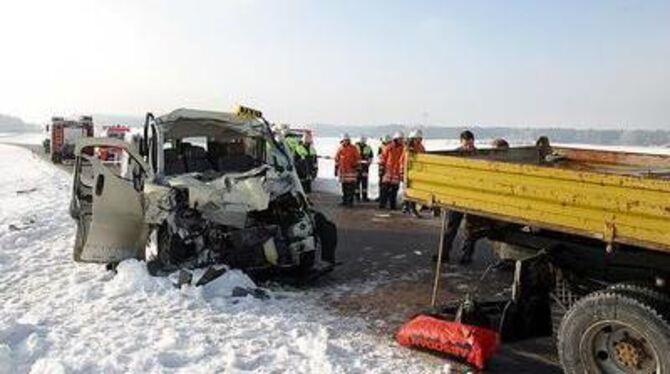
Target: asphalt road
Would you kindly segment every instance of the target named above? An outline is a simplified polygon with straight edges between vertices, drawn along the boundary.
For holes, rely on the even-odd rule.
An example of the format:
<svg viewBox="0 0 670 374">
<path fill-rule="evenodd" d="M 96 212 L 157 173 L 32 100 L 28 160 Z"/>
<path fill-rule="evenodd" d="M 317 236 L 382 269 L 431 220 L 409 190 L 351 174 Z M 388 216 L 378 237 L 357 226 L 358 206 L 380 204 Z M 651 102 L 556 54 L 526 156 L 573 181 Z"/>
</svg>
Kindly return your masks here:
<svg viewBox="0 0 670 374">
<path fill-rule="evenodd" d="M 366 319 L 382 339 L 392 339 L 399 326 L 413 316 L 429 307 L 435 266 L 431 257 L 437 250 L 439 242 L 440 220 L 427 212 L 423 212 L 423 218 L 413 218 L 398 212 L 381 211 L 372 203 L 361 204 L 351 208 L 338 207 L 339 197 L 331 194 L 315 193 L 310 197 L 316 209 L 322 211 L 338 225 L 338 244 L 337 257 L 340 264 L 334 271 L 318 279 L 310 287 L 325 291 L 324 303 L 327 307 L 345 315 Z M 469 266 L 445 265 L 441 273 L 442 286 L 437 300 L 441 303 L 452 301 L 470 292 L 480 297 L 496 295 L 510 285 L 513 275 L 508 272 L 490 272 L 484 280 L 480 279 L 486 268 L 495 260 L 485 239 L 477 245 L 473 264 Z M 538 373 L 549 374 L 562 372 L 557 363 L 557 357 L 552 338 L 543 338 L 504 346 L 491 362 L 488 373 Z M 446 362 L 446 357 L 420 352 L 416 353 L 422 357 L 437 363 Z M 20 145 L 30 149 L 37 155 L 46 158 L 41 146 L 31 145 Z M 58 165 L 66 170 L 72 170 L 70 165 Z M 455 248 L 459 246 L 461 238 L 457 238 Z M 452 257 L 458 258 L 458 253 L 454 251 Z M 464 371 L 468 368 L 455 364 Z"/>
<path fill-rule="evenodd" d="M 399 212 L 380 211 L 374 203 L 361 204 L 353 208 L 342 208 L 337 205 L 339 197 L 327 194 L 314 194 L 311 198 L 316 208 L 326 213 L 338 225 L 338 260 L 342 262 L 332 273 L 317 282 L 317 287 L 331 287 L 336 289 L 339 284 L 354 284 L 379 280 L 381 285 L 367 290 L 353 289 L 348 292 L 336 292 L 333 299 L 324 301 L 342 313 L 365 318 L 376 328 L 380 335 L 391 339 L 399 327 L 414 315 L 428 308 L 430 304 L 435 265 L 431 257 L 437 250 L 439 242 L 440 219 L 425 211 L 420 219 L 407 216 Z M 497 295 L 510 286 L 513 276 L 511 272 L 489 272 L 483 280 L 481 278 L 488 266 L 496 261 L 486 240 L 481 240 L 477 245 L 473 264 L 469 266 L 451 265 L 443 266 L 441 274 L 441 287 L 438 297 L 438 303 L 445 303 L 464 296 L 468 291 L 482 298 Z M 542 338 L 503 346 L 501 352 L 492 360 L 488 373 L 562 373 L 557 361 L 553 338 Z M 441 356 L 418 353 L 428 360 L 445 360 Z M 458 237 L 454 247 L 458 249 L 462 238 Z M 456 249 L 451 256 L 458 259 L 460 255 Z"/>
</svg>

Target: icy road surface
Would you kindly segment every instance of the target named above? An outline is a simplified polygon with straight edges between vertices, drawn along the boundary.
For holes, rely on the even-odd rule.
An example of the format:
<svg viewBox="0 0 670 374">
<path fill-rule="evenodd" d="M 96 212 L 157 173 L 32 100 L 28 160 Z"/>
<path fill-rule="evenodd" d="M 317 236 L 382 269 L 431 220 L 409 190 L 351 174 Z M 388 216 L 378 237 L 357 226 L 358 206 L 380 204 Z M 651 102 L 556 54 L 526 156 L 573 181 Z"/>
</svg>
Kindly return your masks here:
<svg viewBox="0 0 670 374">
<path fill-rule="evenodd" d="M 70 193 L 70 175 L 36 158 L 26 149 L 0 144 L 0 373 L 34 373 L 209 372 L 386 373 L 391 372 L 414 373 L 441 372 L 448 367 L 422 360 L 413 352 L 397 346 L 390 338 L 378 338 L 361 319 L 342 317 L 327 309 L 320 300 L 324 291 L 299 292 L 271 290 L 272 300 L 263 301 L 252 298 L 230 298 L 230 291 L 235 285 L 248 286 L 253 282 L 242 273 L 235 271 L 204 287 L 175 289 L 169 279 L 149 277 L 144 263 L 129 261 L 120 264 L 116 275 L 105 271 L 103 266 L 78 264 L 71 260 L 74 225 L 67 212 Z"/>
</svg>

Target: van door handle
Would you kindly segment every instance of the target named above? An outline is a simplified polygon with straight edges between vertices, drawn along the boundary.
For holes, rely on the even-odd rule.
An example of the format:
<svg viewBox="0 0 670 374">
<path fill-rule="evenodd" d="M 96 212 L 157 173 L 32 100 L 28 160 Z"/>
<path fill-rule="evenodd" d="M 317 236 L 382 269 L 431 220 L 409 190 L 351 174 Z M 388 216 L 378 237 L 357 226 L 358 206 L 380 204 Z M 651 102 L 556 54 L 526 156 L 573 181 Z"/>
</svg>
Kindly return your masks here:
<svg viewBox="0 0 670 374">
<path fill-rule="evenodd" d="M 104 187 L 105 180 L 104 175 L 100 174 L 99 174 L 96 181 L 95 192 L 96 196 L 100 196 L 102 194 Z"/>
</svg>

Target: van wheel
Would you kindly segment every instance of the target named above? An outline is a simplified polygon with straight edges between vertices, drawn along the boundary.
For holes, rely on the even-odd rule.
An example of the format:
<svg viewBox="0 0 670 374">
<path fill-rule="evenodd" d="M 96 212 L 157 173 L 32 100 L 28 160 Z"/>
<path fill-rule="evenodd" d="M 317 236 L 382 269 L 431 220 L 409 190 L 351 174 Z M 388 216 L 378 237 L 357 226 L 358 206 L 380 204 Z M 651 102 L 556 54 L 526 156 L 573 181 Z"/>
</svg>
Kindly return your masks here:
<svg viewBox="0 0 670 374">
<path fill-rule="evenodd" d="M 316 251 L 310 251 L 308 252 L 304 252 L 300 254 L 300 262 L 297 268 L 297 272 L 299 276 L 307 276 L 311 274 L 314 269 L 314 266 L 316 262 Z"/>
<path fill-rule="evenodd" d="M 558 336 L 558 351 L 562 367 L 566 373 L 615 373 L 619 374 L 642 373 L 670 373 L 670 358 L 667 354 L 670 350 L 670 325 L 667 318 L 663 313 L 662 304 L 643 295 L 611 290 L 605 290 L 592 293 L 578 301 L 565 315 L 560 326 Z"/>
<path fill-rule="evenodd" d="M 335 224 L 327 219 L 323 213 L 319 212 L 314 212 L 315 230 L 321 245 L 321 259 L 332 264 L 335 264 L 335 253 L 338 239 L 337 228 Z"/>
</svg>

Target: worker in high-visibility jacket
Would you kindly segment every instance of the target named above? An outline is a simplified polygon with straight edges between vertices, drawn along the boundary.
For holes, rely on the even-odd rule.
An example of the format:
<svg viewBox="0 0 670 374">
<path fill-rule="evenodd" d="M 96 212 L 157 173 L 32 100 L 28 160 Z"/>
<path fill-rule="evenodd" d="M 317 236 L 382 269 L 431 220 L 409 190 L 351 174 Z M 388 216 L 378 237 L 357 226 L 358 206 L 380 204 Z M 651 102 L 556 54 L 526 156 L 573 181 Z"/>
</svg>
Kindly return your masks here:
<svg viewBox="0 0 670 374">
<path fill-rule="evenodd" d="M 384 149 L 380 158 L 379 163 L 384 167 L 384 173 L 382 179 L 380 202 L 379 207 L 384 210 L 388 204 L 390 210 L 395 210 L 397 206 L 397 196 L 399 188 L 404 176 L 404 134 L 401 132 L 396 132 L 393 136 L 391 141 Z"/>
<path fill-rule="evenodd" d="M 313 145 L 313 141 L 312 136 L 309 132 L 305 132 L 300 140 L 293 145 L 292 147 L 296 169 L 303 188 L 306 193 L 311 193 L 312 189 L 312 181 L 316 178 L 318 171 L 318 162 L 316 150 Z"/>
<path fill-rule="evenodd" d="M 360 157 L 360 162 L 355 192 L 355 197 L 357 201 L 369 202 L 368 193 L 368 189 L 369 169 L 374 157 L 373 149 L 367 144 L 367 139 L 365 136 L 361 136 L 360 140 L 356 144 Z"/>
<path fill-rule="evenodd" d="M 410 153 L 425 153 L 425 148 L 423 144 L 423 135 L 421 130 L 414 130 L 409 133 L 408 137 L 407 146 L 407 151 Z M 416 202 L 405 201 L 403 205 L 403 213 L 412 215 L 415 217 L 419 218 L 420 216 L 416 206 Z"/>
<path fill-rule="evenodd" d="M 335 156 L 335 176 L 338 177 L 341 184 L 343 197 L 341 205 L 348 207 L 353 207 L 354 195 L 358 174 L 358 170 L 360 158 L 359 152 L 355 146 L 351 144 L 351 140 L 348 134 L 345 133 L 341 138 L 339 147 Z"/>
</svg>

